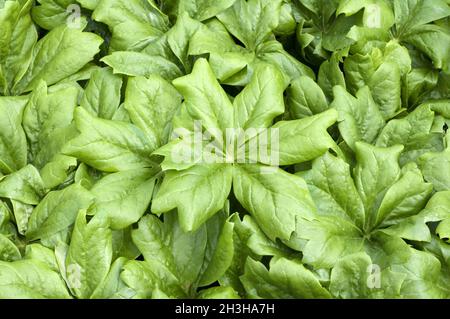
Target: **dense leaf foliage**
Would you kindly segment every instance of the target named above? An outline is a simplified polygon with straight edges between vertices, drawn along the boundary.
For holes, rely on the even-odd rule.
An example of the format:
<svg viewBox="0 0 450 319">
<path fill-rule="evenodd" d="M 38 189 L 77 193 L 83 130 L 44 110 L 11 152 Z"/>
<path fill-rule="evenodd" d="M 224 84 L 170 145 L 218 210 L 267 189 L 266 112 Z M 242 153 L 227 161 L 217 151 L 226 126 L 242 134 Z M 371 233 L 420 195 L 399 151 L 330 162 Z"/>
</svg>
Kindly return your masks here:
<svg viewBox="0 0 450 319">
<path fill-rule="evenodd" d="M 450 298 L 450 54 L 450 0 L 0 0 L 0 298 Z M 269 154 L 253 149 L 255 145 L 267 147 Z"/>
</svg>

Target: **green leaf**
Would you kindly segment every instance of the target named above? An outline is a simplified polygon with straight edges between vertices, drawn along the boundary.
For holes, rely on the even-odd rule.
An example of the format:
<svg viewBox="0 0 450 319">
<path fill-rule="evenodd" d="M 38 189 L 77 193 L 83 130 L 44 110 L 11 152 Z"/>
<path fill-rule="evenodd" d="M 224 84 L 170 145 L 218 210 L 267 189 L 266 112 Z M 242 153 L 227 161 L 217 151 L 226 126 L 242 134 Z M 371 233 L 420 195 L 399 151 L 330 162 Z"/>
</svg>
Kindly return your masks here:
<svg viewBox="0 0 450 319">
<path fill-rule="evenodd" d="M 337 298 L 349 299 L 354 298 L 398 298 L 401 296 L 400 291 L 405 276 L 400 273 L 394 272 L 388 268 L 380 271 L 379 266 L 374 263 L 366 253 L 359 253 L 347 256 L 339 261 L 332 270 L 330 281 L 330 291 L 333 296 Z"/>
<path fill-rule="evenodd" d="M 391 62 L 386 62 L 381 65 L 373 74 L 368 83 L 375 101 L 378 105 L 383 116 L 386 120 L 394 117 L 401 107 L 401 80 L 399 67 L 395 64 Z"/>
<path fill-rule="evenodd" d="M 322 64 L 320 67 L 318 77 L 318 84 L 322 89 L 330 103 L 333 99 L 333 87 L 340 85 L 345 88 L 346 86 L 344 76 L 339 66 L 339 58 L 337 54 L 334 54 L 331 59 L 324 62 Z"/>
<path fill-rule="evenodd" d="M 121 230 L 113 230 L 112 234 L 113 256 L 113 260 L 114 260 L 120 257 L 124 257 L 131 260 L 136 258 L 140 255 L 139 251 L 132 241 L 131 236 L 132 226 L 131 226 Z"/>
<path fill-rule="evenodd" d="M 298 173 L 306 179 L 313 199 L 318 209 L 312 218 L 298 220 L 296 229 L 289 243 L 291 247 L 302 251 L 303 261 L 317 268 L 331 268 L 344 257 L 364 251 L 377 263 L 379 259 L 379 246 L 377 238 L 385 236 L 380 242 L 397 241 L 401 238 L 416 240 L 427 240 L 430 231 L 425 224 L 432 221 L 440 221 L 446 218 L 445 203 L 440 201 L 446 195 L 439 195 L 422 211 L 432 194 L 432 185 L 425 183 L 422 175 L 415 164 L 411 163 L 401 169 L 397 162 L 403 146 L 395 146 L 388 148 L 380 148 L 360 142 L 356 142 L 356 165 L 351 176 L 348 164 L 341 159 L 327 154 L 313 162 L 312 170 Z M 395 291 L 386 290 L 369 293 L 358 288 L 358 292 L 347 292 L 375 297 L 384 296 L 385 292 L 395 297 Z M 382 234 L 390 234 L 389 238 Z M 338 292 L 346 296 L 344 292 Z"/>
<path fill-rule="evenodd" d="M 427 153 L 420 157 L 418 162 L 426 181 L 433 183 L 435 190 L 439 191 L 450 190 L 450 181 L 449 177 L 450 173 L 449 169 L 450 167 L 450 147 L 440 153 Z"/>
<path fill-rule="evenodd" d="M 297 21 L 295 20 L 294 11 L 293 5 L 289 2 L 284 1 L 282 5 L 280 14 L 279 23 L 275 31 L 273 32 L 277 35 L 284 35 L 288 36 L 294 34 L 297 26 Z"/>
<path fill-rule="evenodd" d="M 326 130 L 335 123 L 337 119 L 337 111 L 332 109 L 317 115 L 297 120 L 287 121 L 281 121 L 275 124 L 269 131 L 276 132 L 279 138 L 278 146 L 273 141 L 270 146 L 271 152 L 278 153 L 280 165 L 287 165 L 296 164 L 309 161 L 322 155 L 331 148 L 335 149 L 335 143 Z M 263 158 L 262 163 L 268 163 Z"/>
<path fill-rule="evenodd" d="M 140 168 L 151 167 L 152 163 L 149 158 L 155 147 L 138 128 L 131 124 L 116 121 L 106 120 L 94 117 L 88 113 L 85 109 L 78 107 L 75 111 L 75 120 L 77 127 L 81 134 L 77 137 L 67 143 L 63 150 L 63 154 L 75 157 L 81 161 L 97 169 L 107 172 L 114 172 Z"/>
<path fill-rule="evenodd" d="M 62 299 L 71 298 L 62 279 L 57 272 L 54 271 L 44 264 L 38 261 L 32 260 L 23 260 L 10 263 L 1 261 L 0 262 L 0 298 L 11 299 Z"/>
<path fill-rule="evenodd" d="M 328 20 L 335 12 L 338 7 L 339 3 L 339 1 L 337 0 L 333 0 L 329 1 L 325 0 L 303 0 L 302 3 L 306 8 L 319 17 L 323 16 L 323 19 Z"/>
<path fill-rule="evenodd" d="M 12 199 L 10 199 L 14 215 L 15 220 L 17 225 L 17 230 L 21 235 L 25 235 L 28 227 L 28 223 L 34 207 L 32 205 L 23 203 L 19 201 Z"/>
<path fill-rule="evenodd" d="M 73 226 L 71 226 L 59 232 L 49 236 L 50 237 L 44 237 L 40 239 L 40 242 L 47 247 L 54 249 L 58 247 L 58 245 L 63 244 L 67 244 L 70 242 L 70 238 L 72 230 L 73 230 Z"/>
<path fill-rule="evenodd" d="M 85 188 L 89 190 L 90 190 L 95 183 L 100 179 L 103 177 L 103 173 L 92 168 L 83 163 L 81 163 L 78 167 L 75 173 L 74 178 L 74 182 L 79 184 Z"/>
<path fill-rule="evenodd" d="M 164 32 L 168 30 L 168 20 L 157 8 L 153 1 L 127 0 L 101 0 L 96 7 L 92 16 L 94 20 L 104 23 L 108 26 L 112 34 L 110 48 L 114 51 L 118 51 L 130 49 L 138 45 L 143 41 L 150 41 L 162 36 Z"/>
<path fill-rule="evenodd" d="M 181 76 L 182 74 L 178 66 L 172 62 L 161 56 L 149 55 L 144 53 L 127 51 L 117 51 L 103 58 L 100 60 L 112 68 L 115 74 L 122 74 L 130 76 L 141 76 L 148 77 L 154 74 L 159 75 L 168 80 L 172 80 Z"/>
<path fill-rule="evenodd" d="M 405 146 L 405 149 L 400 158 L 400 163 L 403 165 L 409 161 L 416 161 L 423 153 L 442 151 L 443 147 L 442 134 L 430 132 L 434 119 L 434 114 L 430 109 L 430 105 L 421 105 L 405 117 L 401 119 L 395 119 L 388 122 L 381 132 L 376 142 L 376 146 L 388 147 L 401 144 Z"/>
<path fill-rule="evenodd" d="M 204 128 L 213 131 L 219 129 L 225 132 L 226 128 L 233 128 L 233 108 L 228 96 L 217 81 L 215 76 L 208 63 L 205 59 L 199 59 L 195 64 L 191 74 L 175 80 L 173 83 L 177 90 L 184 96 L 186 107 L 192 119 L 200 121 Z"/>
<path fill-rule="evenodd" d="M 90 10 L 94 10 L 97 7 L 101 0 L 77 0 L 77 2 L 81 4 L 84 8 L 86 8 Z"/>
<path fill-rule="evenodd" d="M 26 103 L 26 99 L 19 97 L 0 97 L 0 172 L 8 174 L 18 170 L 27 164 L 27 143 L 24 131 L 21 125 L 22 121 L 22 114 Z"/>
<path fill-rule="evenodd" d="M 271 0 L 252 0 L 248 1 L 242 0 L 237 0 L 232 7 L 223 12 L 218 15 L 218 19 L 226 26 L 226 28 L 248 48 L 252 50 L 269 38 L 273 30 L 278 26 L 281 9 L 281 0 L 269 1 Z"/>
<path fill-rule="evenodd" d="M 430 222 L 440 222 L 450 217 L 450 210 L 448 204 L 450 203 L 448 195 L 450 194 L 447 190 L 447 192 L 439 192 L 434 194 L 428 202 L 425 208 L 421 212 L 416 215 L 413 215 L 401 220 L 396 224 L 384 230 L 385 233 L 410 240 L 426 242 L 432 239 L 429 227 L 426 224 Z M 435 232 L 438 233 L 438 228 Z"/>
<path fill-rule="evenodd" d="M 329 292 L 321 286 L 318 279 L 297 260 L 291 260 L 283 258 L 275 258 L 271 260 L 269 270 L 262 264 L 249 258 L 246 264 L 245 272 L 241 279 L 249 298 L 278 299 L 291 299 L 330 298 Z"/>
<path fill-rule="evenodd" d="M 390 40 L 384 48 L 384 62 L 391 62 L 397 64 L 399 68 L 400 72 L 402 78 L 408 74 L 411 70 L 411 66 L 412 62 L 408 49 L 400 44 L 394 40 Z"/>
<path fill-rule="evenodd" d="M 0 298 L 155 299 L 236 298 L 450 298 L 450 174 L 450 0 L 260 0 L 0 0 Z"/>
<path fill-rule="evenodd" d="M 384 47 L 385 43 L 389 41 L 391 37 L 389 31 L 387 30 L 371 28 L 370 25 L 378 25 L 382 22 L 379 15 L 375 10 L 369 17 L 367 21 L 364 21 L 364 25 L 368 26 L 360 26 L 356 25 L 351 28 L 347 36 L 355 41 L 350 48 L 350 52 L 355 55 L 351 55 L 346 59 L 350 59 L 359 54 L 366 54 L 370 52 L 375 48 Z M 406 53 L 408 53 L 407 48 L 400 46 Z"/>
<path fill-rule="evenodd" d="M 356 187 L 360 195 L 365 207 L 367 215 L 366 220 L 372 220 L 379 207 L 381 200 L 385 195 L 387 190 L 399 177 L 401 172 L 398 162 L 400 154 L 404 147 L 399 145 L 388 148 L 380 148 L 360 142 L 356 144 L 356 156 L 358 163 L 354 171 L 355 181 Z"/>
<path fill-rule="evenodd" d="M 450 217 L 441 222 L 438 226 L 436 230 L 436 232 L 439 236 L 442 239 L 448 241 L 450 238 Z"/>
<path fill-rule="evenodd" d="M 436 112 L 447 118 L 450 118 L 450 100 L 438 100 L 436 101 L 432 101 L 426 104 L 430 106 L 431 110 Z"/>
<path fill-rule="evenodd" d="M 294 252 L 280 242 L 278 241 L 273 241 L 268 238 L 261 229 L 255 219 L 249 215 L 245 215 L 241 221 L 237 215 L 233 216 L 232 220 L 239 234 L 246 234 L 241 237 L 245 237 L 245 243 L 249 250 L 250 249 L 253 254 L 260 256 L 273 256 L 288 257 L 294 253 Z"/>
<path fill-rule="evenodd" d="M 37 244 L 30 244 L 26 246 L 25 254 L 24 259 L 27 259 L 39 261 L 45 264 L 51 269 L 57 272 L 59 272 L 59 270 L 56 258 L 55 253 L 54 251 L 40 244 L 36 243 Z"/>
<path fill-rule="evenodd" d="M 3 31 L 0 40 L 0 92 L 5 95 L 10 95 L 15 89 L 15 87 L 25 74 L 30 64 L 32 57 L 32 50 L 36 43 L 38 37 L 36 28 L 29 14 L 33 1 L 30 0 L 26 1 L 7 1 L 0 9 L 0 25 Z"/>
<path fill-rule="evenodd" d="M 204 28 L 204 25 L 198 21 L 193 19 L 186 13 L 182 13 L 177 19 L 175 24 L 167 33 L 167 41 L 171 49 L 178 59 L 183 65 L 185 70 L 192 70 L 192 61 L 189 56 L 189 51 L 190 41 L 193 36 L 200 28 Z M 186 0 L 180 3 L 186 3 Z"/>
<path fill-rule="evenodd" d="M 232 177 L 232 166 L 224 164 L 205 164 L 203 165 L 197 165 L 181 172 L 172 171 L 168 171 L 158 192 L 152 202 L 152 212 L 159 214 L 164 213 L 176 208 L 178 209 L 181 227 L 186 231 L 196 231 L 202 224 L 216 213 L 223 207 L 231 189 Z"/>
<path fill-rule="evenodd" d="M 175 276 L 169 272 L 167 272 L 163 265 L 157 264 L 156 263 L 150 264 L 147 262 L 133 260 L 127 262 L 124 267 L 120 277 L 125 283 L 129 287 L 135 292 L 133 298 L 138 298 L 142 299 L 146 298 L 150 298 L 154 295 L 164 295 L 163 299 L 172 298 L 181 298 L 186 297 L 184 293 L 179 287 L 179 283 Z"/>
<path fill-rule="evenodd" d="M 422 299 L 447 298 L 449 294 L 448 286 L 441 284 L 441 264 L 437 258 L 431 254 L 411 248 L 409 245 L 400 239 L 394 239 L 384 236 L 379 236 L 378 240 L 383 256 L 377 257 L 385 261 L 379 265 L 384 269 L 386 260 L 393 272 L 405 274 L 405 278 L 402 285 L 400 293 L 401 296 L 407 298 Z"/>
<path fill-rule="evenodd" d="M 436 87 L 438 80 L 439 76 L 439 72 L 437 70 L 425 68 L 414 68 L 407 76 L 404 85 L 404 90 L 403 95 L 407 95 L 409 105 L 419 104 L 427 93 L 429 93 L 432 89 Z"/>
<path fill-rule="evenodd" d="M 352 27 L 360 23 L 361 17 L 359 14 L 348 17 L 342 15 L 338 16 L 329 27 L 329 30 L 323 33 L 322 40 L 322 47 L 327 50 L 332 51 L 336 51 L 341 50 L 347 48 L 353 44 L 354 40 L 347 36 Z"/>
<path fill-rule="evenodd" d="M 201 278 L 199 282 L 199 286 L 206 286 L 214 283 L 226 272 L 232 261 L 234 252 L 233 247 L 233 239 L 234 225 L 232 222 L 228 221 L 223 222 L 222 219 L 216 218 L 207 223 L 207 231 L 208 239 L 204 263 L 206 267 L 202 272 Z"/>
<path fill-rule="evenodd" d="M 84 94 L 80 104 L 94 115 L 104 119 L 111 119 L 119 106 L 120 102 L 122 82 L 122 78 L 119 76 L 112 73 L 111 69 L 107 68 L 103 68 L 95 71 L 92 74 L 89 82 L 84 92 Z"/>
<path fill-rule="evenodd" d="M 282 76 L 280 72 L 275 68 L 269 65 L 264 65 L 255 71 L 250 82 L 234 100 L 233 104 L 235 120 L 235 127 L 239 127 L 245 130 L 252 128 L 266 128 L 272 125 L 274 118 L 280 115 L 284 112 L 283 90 L 284 91 Z"/>
<path fill-rule="evenodd" d="M 211 18 L 233 5 L 236 0 L 224 0 L 220 1 L 206 0 L 178 0 L 170 1 L 163 1 L 166 2 L 174 2 L 174 4 L 171 4 L 172 8 L 171 13 L 174 15 L 182 16 L 185 11 L 187 13 L 196 20 L 203 21 Z"/>
<path fill-rule="evenodd" d="M 200 291 L 198 298 L 201 299 L 240 299 L 239 295 L 233 288 L 220 286 L 221 287 L 214 287 L 210 288 Z"/>
<path fill-rule="evenodd" d="M 75 73 L 62 80 L 61 83 L 69 83 L 75 81 L 77 81 L 88 80 L 94 71 L 101 69 L 102 68 L 98 66 L 93 62 L 89 62 L 81 69 Z"/>
<path fill-rule="evenodd" d="M 246 261 L 248 256 L 250 256 L 256 260 L 260 260 L 260 257 L 254 253 L 252 251 L 248 246 L 248 242 L 253 234 L 254 228 L 250 228 L 243 224 L 237 213 L 235 214 L 229 219 L 234 223 L 233 242 L 233 258 L 229 267 L 223 276 L 219 279 L 219 283 L 223 286 L 230 286 L 242 296 L 245 296 L 245 291 L 239 277 L 243 274 Z M 268 246 L 275 243 L 268 239 L 257 226 L 257 231 L 262 234 L 263 242 L 260 244 L 265 245 L 269 242 Z M 247 219 L 250 216 L 246 216 Z M 258 242 L 256 239 L 254 242 Z"/>
<path fill-rule="evenodd" d="M 345 256 L 362 251 L 364 247 L 363 231 L 349 220 L 338 217 L 332 215 L 328 216 L 324 211 L 322 216 L 317 216 L 314 220 L 310 221 L 300 220 L 296 231 L 292 239 L 298 239 L 302 244 L 300 245 L 297 243 L 294 248 L 302 250 L 304 263 L 311 265 L 317 269 L 326 268 L 332 268 L 339 260 Z M 302 240 L 308 240 L 304 244 Z"/>
<path fill-rule="evenodd" d="M 41 171 L 41 175 L 46 189 L 51 189 L 56 187 L 64 182 L 69 178 L 69 174 L 74 171 L 77 165 L 77 161 L 76 158 L 71 157 L 59 154 L 54 157 L 53 161 L 44 166 Z"/>
<path fill-rule="evenodd" d="M 450 49 L 450 33 L 448 29 L 435 25 L 426 25 L 420 27 L 416 32 L 404 37 L 404 41 L 413 45 L 428 56 L 433 62 L 434 67 L 436 68 L 445 70 L 446 72 L 450 71 L 450 60 L 448 56 L 448 52 Z M 450 8 L 449 10 L 449 16 L 450 14 Z"/>
<path fill-rule="evenodd" d="M 31 11 L 33 19 L 38 25 L 47 30 L 51 30 L 67 22 L 71 14 L 75 13 L 70 10 L 69 6 L 74 4 L 78 1 L 72 0 L 38 0 L 40 5 L 33 7 Z"/>
<path fill-rule="evenodd" d="M 12 262 L 13 261 L 20 260 L 21 258 L 21 254 L 19 250 L 15 244 L 7 237 L 2 234 L 0 234 L 0 261 Z"/>
<path fill-rule="evenodd" d="M 264 43 L 259 46 L 256 52 L 257 58 L 254 62 L 257 66 L 259 63 L 258 58 L 263 62 L 271 64 L 277 67 L 281 70 L 286 85 L 292 81 L 302 76 L 307 76 L 311 78 L 315 78 L 314 72 L 306 65 L 301 62 L 284 50 L 283 46 L 280 42 L 273 40 Z"/>
<path fill-rule="evenodd" d="M 312 197 L 317 206 L 317 211 L 320 216 L 328 216 L 333 215 L 343 220 L 348 220 L 353 222 L 359 227 L 364 226 L 365 215 L 363 203 L 358 193 L 352 177 L 350 167 L 345 161 L 334 156 L 328 152 L 324 155 L 313 162 L 311 170 L 302 175 L 308 184 L 309 189 Z"/>
<path fill-rule="evenodd" d="M 242 220 L 242 222 L 238 214 L 234 214 L 229 220 L 234 223 L 233 244 L 233 258 L 230 265 L 224 275 L 219 279 L 220 285 L 233 287 L 234 290 L 238 291 L 241 296 L 245 296 L 245 290 L 239 278 L 244 271 L 246 261 L 248 256 L 255 260 L 261 260 L 261 256 L 279 256 L 286 257 L 293 256 L 293 251 L 286 246 L 277 241 L 276 242 L 269 239 L 260 228 L 254 219 L 249 215 L 245 215 Z"/>
<path fill-rule="evenodd" d="M 355 94 L 358 90 L 367 85 L 368 80 L 374 73 L 376 69 L 372 58 L 370 54 L 364 55 L 357 53 L 352 55 L 345 59 L 344 64 L 345 76 L 346 74 L 345 80 L 347 84 L 350 93 Z"/>
<path fill-rule="evenodd" d="M 42 168 L 47 164 L 52 162 L 61 151 L 65 143 L 76 136 L 76 129 L 72 123 L 74 110 L 77 105 L 78 98 L 81 88 L 76 84 L 66 84 L 56 85 L 48 88 L 44 82 L 40 82 L 38 86 L 32 94 L 28 103 L 24 111 L 23 120 L 23 124 L 30 148 L 28 156 L 29 160 L 38 168 Z"/>
<path fill-rule="evenodd" d="M 156 277 L 156 282 L 152 283 L 152 290 L 158 288 L 169 295 L 183 295 L 183 291 L 188 294 L 195 291 L 203 263 L 206 246 L 207 234 L 205 227 L 200 228 L 198 231 L 186 233 L 180 227 L 176 219 L 176 214 L 166 214 L 164 218 L 164 223 L 153 216 L 149 215 L 141 219 L 139 223 L 139 228 L 133 232 L 132 236 L 135 243 L 144 256 L 145 261 L 149 266 L 153 268 L 152 272 Z"/>
<path fill-rule="evenodd" d="M 54 191 L 47 194 L 31 214 L 26 235 L 28 240 L 36 240 L 42 238 L 48 237 L 66 229 L 74 223 L 78 214 L 79 210 L 88 208 L 93 201 L 93 196 L 81 186 L 75 184 L 60 191 Z"/>
<path fill-rule="evenodd" d="M 355 14 L 362 9 L 364 9 L 364 25 L 371 28 L 389 28 L 393 25 L 394 21 L 394 15 L 388 1 L 362 0 L 345 0 L 340 3 L 335 15 L 339 15 L 343 13 L 347 16 L 350 16 Z"/>
<path fill-rule="evenodd" d="M 233 77 L 238 75 L 245 67 L 252 63 L 255 57 L 255 54 L 236 44 L 232 37 L 222 23 L 217 20 L 211 20 L 204 25 L 194 24 L 190 19 L 191 23 L 191 28 L 196 28 L 197 30 L 189 40 L 189 45 L 188 54 L 191 56 L 200 56 L 205 54 L 209 54 L 209 63 L 216 76 L 222 83 L 226 83 L 232 81 Z M 177 37 L 177 43 L 181 42 Z"/>
<path fill-rule="evenodd" d="M 415 164 L 406 165 L 402 170 L 402 174 L 398 181 L 389 188 L 384 197 L 381 203 L 377 214 L 375 224 L 381 224 L 381 227 L 395 223 L 399 220 L 412 215 L 416 215 L 426 204 L 430 197 L 433 190 L 433 184 L 425 183 L 420 171 Z"/>
<path fill-rule="evenodd" d="M 295 225 L 297 218 L 304 217 L 311 217 L 316 209 L 307 189 L 306 184 L 303 179 L 297 176 L 289 174 L 279 169 L 265 173 L 263 167 L 259 165 L 239 165 L 234 167 L 233 174 L 234 192 L 236 197 L 246 210 L 250 212 L 253 217 L 267 236 L 272 240 L 278 238 L 286 240 L 290 239 L 292 233 L 295 229 Z"/>
<path fill-rule="evenodd" d="M 49 32 L 33 49 L 31 65 L 18 86 L 15 91 L 18 93 L 32 91 L 42 79 L 49 85 L 56 83 L 75 73 L 84 67 L 99 51 L 99 47 L 103 40 L 98 36 L 94 34 L 85 32 L 62 25 Z"/>
<path fill-rule="evenodd" d="M 368 87 L 365 87 L 358 91 L 355 98 L 347 92 L 344 88 L 338 86 L 333 88 L 335 99 L 333 102 L 332 107 L 336 108 L 339 114 L 338 123 L 339 121 L 339 129 L 347 145 L 354 150 L 356 141 L 362 141 L 370 144 L 374 142 L 380 131 L 385 126 L 385 122 L 379 109 L 373 99 L 370 91 Z"/>
<path fill-rule="evenodd" d="M 395 22 L 398 28 L 398 33 L 413 33 L 413 28 L 446 17 L 450 15 L 450 9 L 445 0 L 438 0 L 431 2 L 424 0 L 394 0 L 393 2 L 394 6 Z"/>
<path fill-rule="evenodd" d="M 112 259 L 112 244 L 111 231 L 104 220 L 96 219 L 92 219 L 88 224 L 86 221 L 86 210 L 80 210 L 77 217 L 70 244 L 65 262 L 66 270 L 66 274 L 71 292 L 78 298 L 89 298 L 106 277 L 109 271 Z"/>
<path fill-rule="evenodd" d="M 391 119 L 401 111 L 401 78 L 408 73 L 411 67 L 411 61 L 407 50 L 393 41 L 385 45 L 384 52 L 377 48 L 373 48 L 370 53 L 363 55 L 358 54 L 351 56 L 345 60 L 344 67 L 349 91 L 354 94 L 360 89 L 365 86 L 369 87 L 371 91 L 373 99 L 377 104 L 385 120 Z"/>
<path fill-rule="evenodd" d="M 301 119 L 324 112 L 328 109 L 328 103 L 324 93 L 318 84 L 313 79 L 303 76 L 293 82 L 287 91 L 288 98 L 286 102 L 291 115 L 295 119 Z"/>
<path fill-rule="evenodd" d="M 7 198 L 19 201 L 25 204 L 36 205 L 38 204 L 45 193 L 44 185 L 39 173 L 35 167 L 31 165 L 28 165 L 18 171 L 5 177 L 0 177 L 0 197 Z"/>
<path fill-rule="evenodd" d="M 89 213 L 97 217 L 108 220 L 110 226 L 114 229 L 123 229 L 138 221 L 143 216 L 149 205 L 152 196 L 155 179 L 154 180 L 155 171 L 151 169 L 136 169 L 111 174 L 104 177 L 94 184 L 90 191 L 95 196 L 95 200 L 89 211 Z"/>
<path fill-rule="evenodd" d="M 139 77 L 129 79 L 126 91 L 125 102 L 125 108 L 129 114 L 132 122 L 144 132 L 153 145 L 162 146 L 168 142 L 173 114 L 181 107 L 181 97 L 172 85 L 159 76 L 153 75 L 148 78 Z"/>
<path fill-rule="evenodd" d="M 112 265 L 110 270 L 107 276 L 100 284 L 93 293 L 90 298 L 93 299 L 118 299 L 129 298 L 133 296 L 133 294 L 121 279 L 120 275 L 125 264 L 127 263 L 127 259 L 122 257 L 117 259 L 116 259 Z"/>
</svg>

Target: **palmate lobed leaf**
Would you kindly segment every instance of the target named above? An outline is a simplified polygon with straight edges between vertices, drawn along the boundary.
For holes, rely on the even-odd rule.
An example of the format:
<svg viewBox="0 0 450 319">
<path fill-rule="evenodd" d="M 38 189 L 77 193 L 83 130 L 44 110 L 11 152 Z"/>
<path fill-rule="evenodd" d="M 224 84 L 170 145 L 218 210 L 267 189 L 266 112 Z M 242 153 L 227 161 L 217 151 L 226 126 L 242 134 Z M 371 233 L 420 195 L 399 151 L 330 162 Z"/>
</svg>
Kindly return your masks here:
<svg viewBox="0 0 450 319">
<path fill-rule="evenodd" d="M 327 155 L 313 163 L 313 169 L 305 175 L 314 200 L 318 203 L 317 217 L 310 221 L 304 220 L 300 223 L 296 233 L 299 238 L 308 239 L 302 248 L 305 262 L 321 267 L 331 267 L 333 272 L 340 272 L 334 280 L 341 281 L 342 271 L 356 271 L 354 267 L 364 267 L 358 265 L 379 265 L 389 278 L 398 276 L 392 273 L 399 271 L 399 276 L 404 276 L 403 282 L 397 277 L 398 282 L 389 280 L 382 285 L 382 290 L 377 292 L 364 291 L 361 283 L 359 288 L 342 282 L 332 284 L 332 292 L 342 297 L 382 297 L 397 297 L 401 295 L 414 295 L 424 297 L 446 296 L 445 290 L 433 287 L 440 278 L 429 275 L 414 275 L 415 270 L 408 270 L 403 274 L 404 270 L 419 267 L 426 269 L 428 263 L 433 264 L 437 273 L 441 266 L 437 260 L 407 246 L 401 238 L 413 240 L 430 240 L 430 230 L 424 224 L 429 221 L 439 222 L 447 218 L 449 212 L 444 209 L 448 194 L 438 193 L 433 196 L 426 207 L 425 206 L 432 193 L 432 185 L 424 182 L 422 175 L 415 164 L 407 165 L 400 172 L 397 162 L 401 148 L 395 147 L 382 149 L 357 142 L 357 164 L 355 168 L 353 183 L 348 166 L 341 160 L 331 155 Z M 410 285 L 424 285 L 425 289 L 414 293 Z M 396 258 L 401 258 L 402 254 L 406 255 L 400 266 L 394 266 Z M 361 270 L 357 275 L 362 281 L 368 277 Z M 393 252 L 393 245 L 400 251 Z M 370 257 L 376 261 L 370 263 Z"/>
<path fill-rule="evenodd" d="M 76 109 L 75 114 L 75 120 L 77 127 L 81 134 L 67 143 L 62 151 L 66 155 L 73 156 L 97 169 L 108 172 L 116 172 L 122 170 L 151 167 L 151 163 L 149 156 L 156 146 L 151 144 L 145 134 L 132 124 L 116 121 L 100 119 L 93 116 L 81 107 Z"/>
<path fill-rule="evenodd" d="M 309 194 L 304 194 L 304 198 L 291 204 L 297 194 L 302 194 L 304 187 L 301 179 L 278 170 L 273 178 L 269 173 L 267 177 L 257 171 L 264 170 L 264 166 L 241 165 L 234 159 L 229 159 L 230 154 L 226 154 L 223 163 L 210 164 L 190 162 L 190 168 L 179 171 L 168 171 L 163 183 L 152 204 L 152 211 L 159 214 L 175 208 L 179 209 L 181 225 L 185 231 L 195 230 L 223 206 L 233 184 L 237 199 L 263 223 L 262 229 L 273 239 L 278 238 L 289 240 L 297 216 L 307 216 L 315 208 L 308 202 Z M 275 117 L 280 114 L 284 108 L 282 97 L 284 88 L 282 79 L 276 69 L 268 65 L 257 70 L 248 86 L 231 102 L 219 84 L 206 60 L 201 59 L 196 62 L 192 74 L 174 81 L 174 85 L 181 91 L 185 98 L 185 106 L 188 114 L 183 115 L 183 122 L 192 125 L 194 121 L 199 121 L 205 130 L 209 130 L 219 142 L 219 148 L 223 146 L 226 130 L 234 127 L 244 129 L 266 128 L 270 127 Z M 314 117 L 296 121 L 279 122 L 272 128 L 279 131 L 280 142 L 277 150 L 280 154 L 280 163 L 284 165 L 305 162 L 322 154 L 335 145 L 331 137 L 321 137 L 321 143 L 313 145 L 311 141 L 317 136 L 323 135 L 324 131 L 336 121 L 336 114 L 334 109 Z M 172 152 L 162 152 L 168 161 L 175 162 Z M 259 202 L 268 195 L 271 201 L 267 208 Z M 286 196 L 282 185 L 289 182 L 288 189 L 292 188 L 292 193 Z M 281 216 L 287 208 L 289 213 L 289 218 Z M 274 230 L 268 230 L 274 225 L 268 226 L 277 219 Z M 299 142 L 296 133 L 305 135 Z M 261 163 L 271 165 L 267 160 L 262 159 Z M 209 193 L 208 197 L 203 196 L 205 192 Z M 254 137 L 249 136 L 251 144 Z M 265 111 L 271 106 L 271 112 Z M 188 198 L 197 198 L 190 202 Z M 262 145 L 270 148 L 270 145 Z"/>
</svg>

